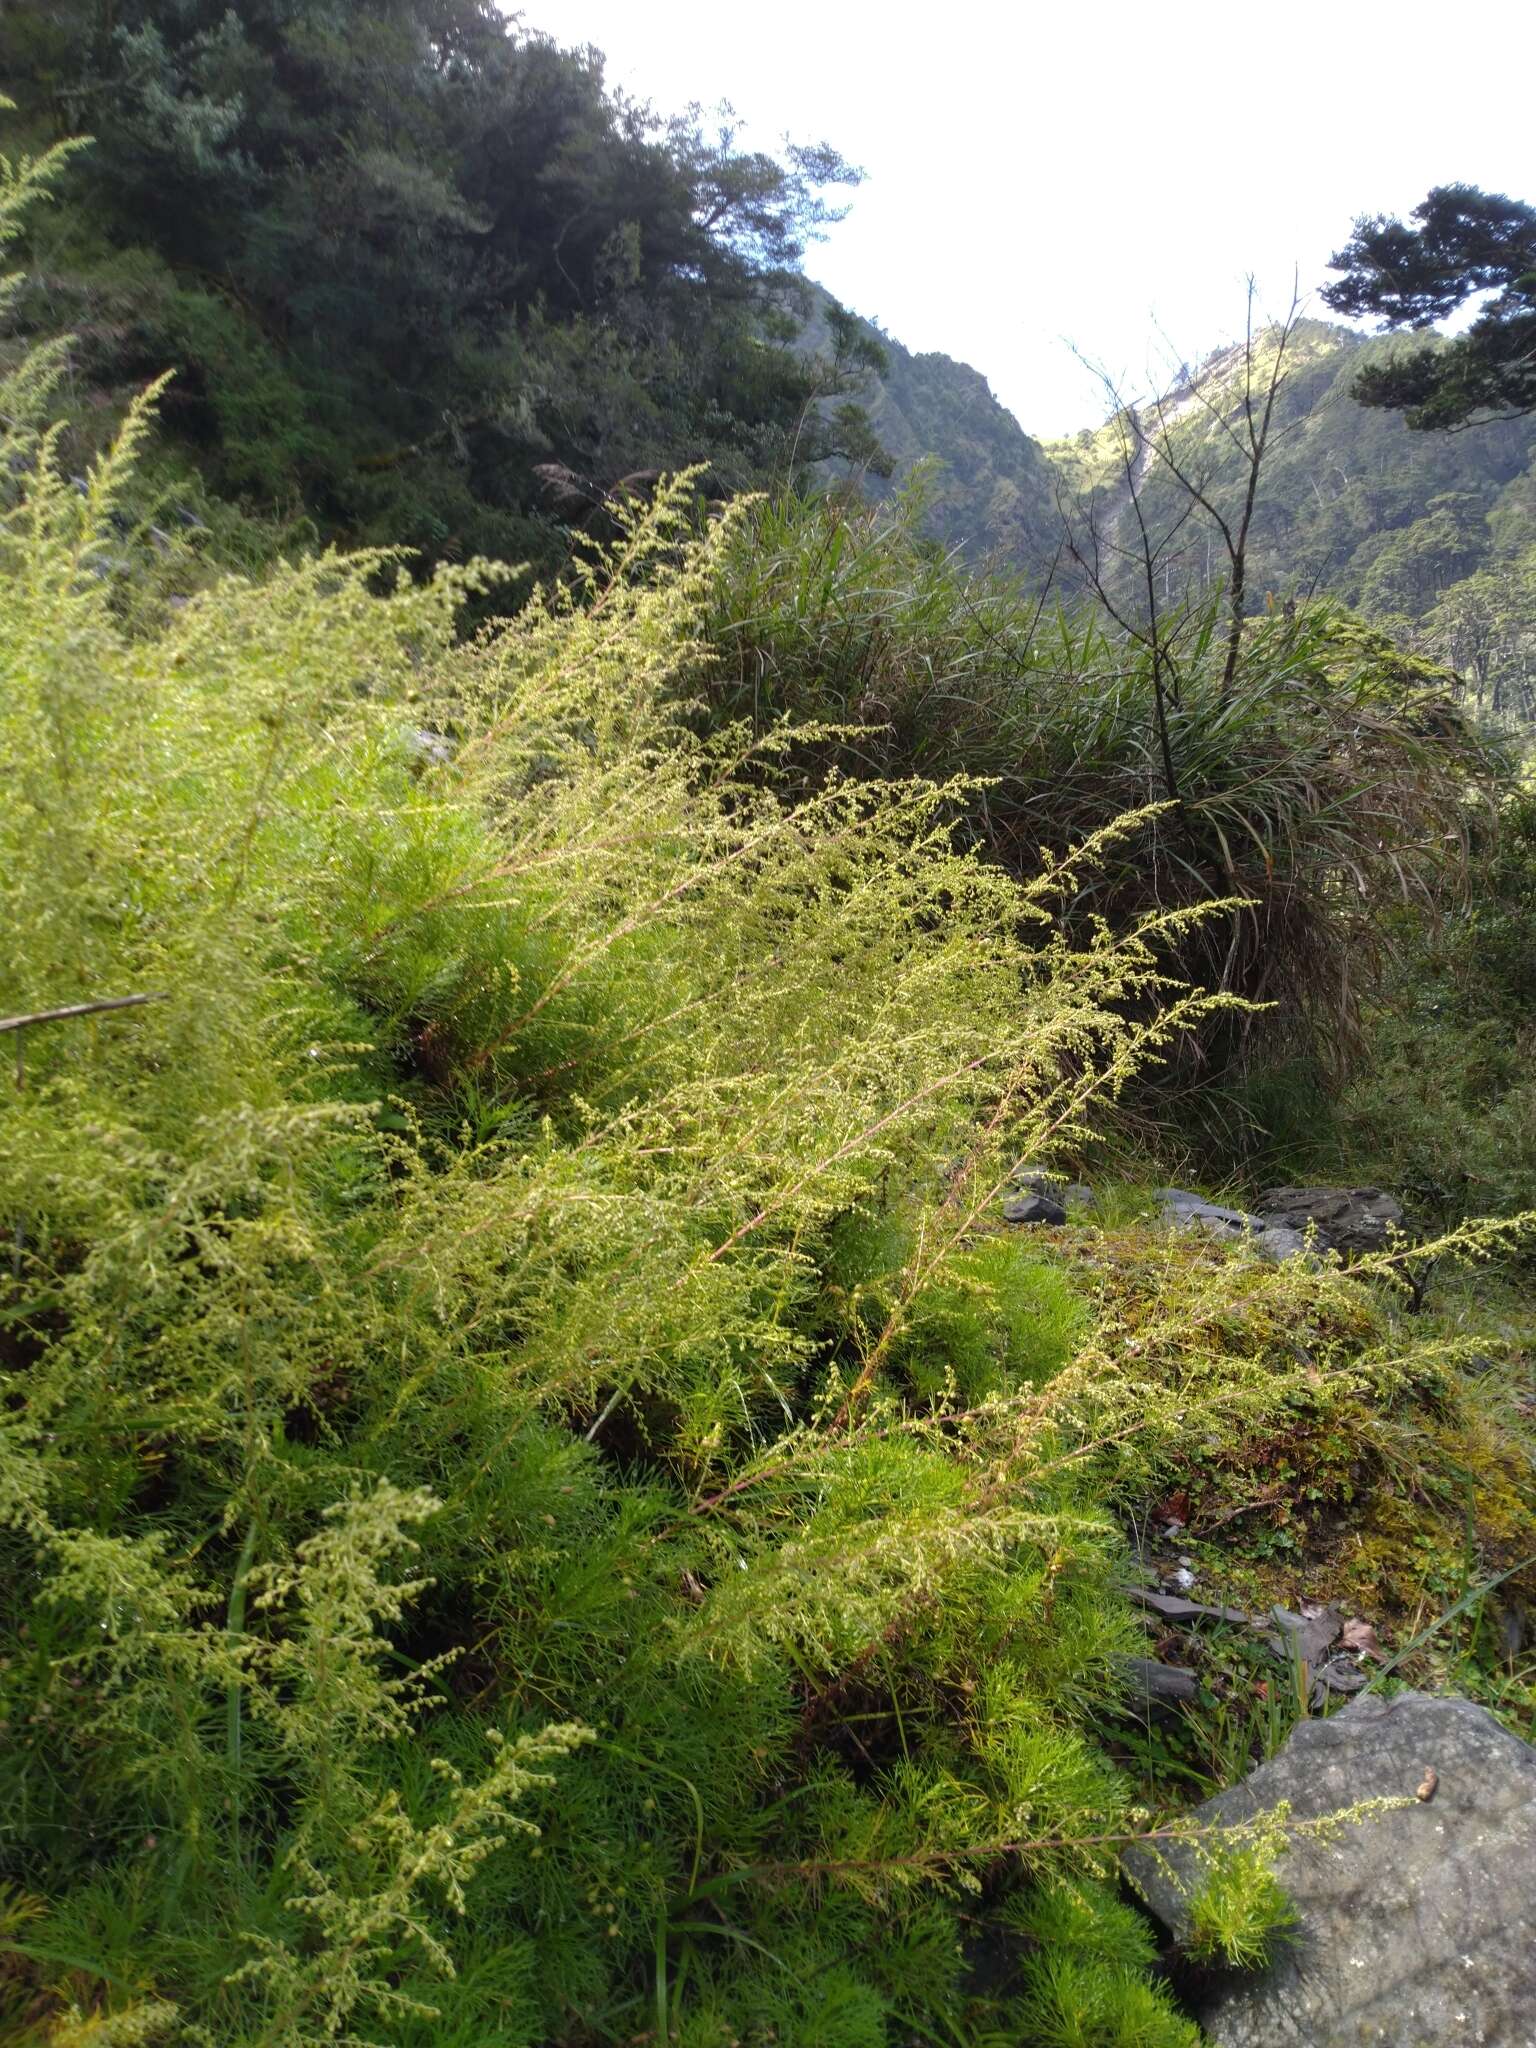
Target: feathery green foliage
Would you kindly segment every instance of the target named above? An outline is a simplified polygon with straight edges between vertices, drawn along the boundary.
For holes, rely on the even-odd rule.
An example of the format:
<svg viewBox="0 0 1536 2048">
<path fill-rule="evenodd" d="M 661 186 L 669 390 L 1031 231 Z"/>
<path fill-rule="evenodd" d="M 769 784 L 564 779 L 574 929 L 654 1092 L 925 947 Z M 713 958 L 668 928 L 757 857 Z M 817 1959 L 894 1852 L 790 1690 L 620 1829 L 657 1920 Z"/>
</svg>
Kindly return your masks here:
<svg viewBox="0 0 1536 2048">
<path fill-rule="evenodd" d="M 232 2048 L 678 2041 L 890 2048 L 913 2031 L 1107 2048 L 1184 2048 L 1193 2034 L 1149 1976 L 1145 1927 L 1111 1889 L 1119 1847 L 1146 1823 L 1102 1733 L 1140 1639 L 1121 1595 L 1117 1505 L 1145 1499 L 1197 1455 L 1241 1478 L 1272 1437 L 1327 1448 L 1319 1469 L 1386 1464 L 1426 1365 L 1404 1357 L 1370 1295 L 1341 1273 L 1137 1242 L 1135 1283 L 989 1227 L 1014 1161 L 1070 1152 L 1140 1071 L 1230 1002 L 1169 980 L 1210 905 L 1141 906 L 1113 878 L 1169 814 L 1118 768 L 1074 816 L 1085 831 L 1024 879 L 975 845 L 988 784 L 862 774 L 846 697 L 734 721 L 697 695 L 753 508 L 697 533 L 686 479 L 594 553 L 585 582 L 463 642 L 462 609 L 503 573 L 479 564 L 416 581 L 392 553 L 330 554 L 131 599 L 133 463 L 149 426 L 147 403 L 79 485 L 59 472 L 57 436 L 17 420 L 0 443 L 0 745 L 12 798 L 0 820 L 1 1007 L 16 1056 L 1 1099 L 0 1721 L 0 2012 L 39 2048 L 181 2041 Z M 958 643 L 943 577 L 923 632 L 936 654 Z M 0 189 L 0 235 L 34 182 L 25 170 Z"/>
<path fill-rule="evenodd" d="M 968 778 L 858 775 L 857 701 L 798 706 L 800 722 L 727 717 L 697 695 L 753 508 L 696 533 L 686 480 L 594 554 L 585 582 L 464 643 L 458 620 L 498 573 L 480 564 L 415 581 L 391 554 L 326 555 L 130 607 L 101 553 L 135 548 L 119 529 L 145 408 L 77 489 L 47 432 L 13 428 L 0 533 L 0 748 L 14 797 L 0 821 L 6 1020 L 114 997 L 145 1002 L 24 1025 L 0 1109 L 0 1348 L 11 1397 L 0 1426 L 0 1782 L 4 2015 L 37 2042 L 466 2048 L 657 2038 L 890 2048 L 914 2030 L 1100 2048 L 1183 2048 L 1192 2031 L 1149 1977 L 1145 1928 L 1111 1890 L 1118 1850 L 1146 1821 L 1102 1736 L 1139 1634 L 1122 1598 L 1116 1504 L 1144 1500 L 1197 1454 L 1241 1473 L 1273 1434 L 1381 1465 L 1417 1381 L 1367 1292 L 1340 1273 L 1139 1244 L 1136 1285 L 989 1227 L 1014 1161 L 1070 1152 L 1136 1074 L 1222 1007 L 1166 972 L 1211 910 L 1193 899 L 1142 914 L 1106 881 L 1167 819 L 1132 775 L 1103 778 L 1081 837 L 1024 880 L 973 844 L 991 790 Z M 955 609 L 942 582 L 926 632 L 938 651 Z M 989 1941 L 1012 1959 L 991 1984 L 975 1968 Z"/>
<path fill-rule="evenodd" d="M 19 1931 L 6 1984 L 38 2037 L 282 2043 L 626 2037 L 652 2018 L 699 2042 L 771 2024 L 780 2041 L 876 2041 L 970 2008 L 958 1911 L 989 1867 L 1026 1881 L 1108 1873 L 1130 1801 L 1090 1730 L 1135 1633 L 1112 1584 L 1120 1546 L 1089 1476 L 1125 1440 L 1145 1462 L 1196 1413 L 1249 1412 L 1287 1395 L 1270 1363 L 1161 1384 L 1105 1370 L 1069 1283 L 1016 1243 L 977 1234 L 1014 1157 L 1071 1141 L 1106 1097 L 1210 1004 L 1166 985 L 1156 954 L 1178 917 L 1071 946 L 1051 918 L 1135 818 L 1026 886 L 953 844 L 964 785 L 783 780 L 804 734 L 701 727 L 680 691 L 740 516 L 691 541 L 681 491 L 636 523 L 587 591 L 456 647 L 454 614 L 489 571 L 393 578 L 388 557 L 323 555 L 253 583 L 229 575 L 130 631 L 92 562 L 126 481 L 143 414 L 78 492 L 39 446 L 0 527 L 4 669 L 6 1012 L 143 994 L 142 1006 L 27 1027 L 0 1131 L 5 1356 L 5 1858 L 47 1907 Z M 1117 1968 L 1109 2005 L 1152 1997 Z"/>
<path fill-rule="evenodd" d="M 1241 1969 L 1263 1969 L 1273 1958 L 1275 1945 L 1296 1922 L 1296 1910 L 1272 1870 L 1272 1854 L 1261 1842 L 1226 1846 L 1214 1856 L 1188 1903 L 1189 1926 L 1187 1938 L 1191 1953 L 1199 1959 Z"/>
</svg>

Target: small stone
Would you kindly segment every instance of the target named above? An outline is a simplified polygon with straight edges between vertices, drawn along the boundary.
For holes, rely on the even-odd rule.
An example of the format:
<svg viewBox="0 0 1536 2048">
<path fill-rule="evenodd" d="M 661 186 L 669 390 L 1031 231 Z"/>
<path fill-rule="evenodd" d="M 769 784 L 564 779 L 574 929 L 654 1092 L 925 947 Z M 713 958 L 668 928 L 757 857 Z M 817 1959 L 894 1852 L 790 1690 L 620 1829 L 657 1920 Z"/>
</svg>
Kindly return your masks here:
<svg viewBox="0 0 1536 2048">
<path fill-rule="evenodd" d="M 1157 1660 L 1132 1657 L 1122 1661 L 1136 1691 L 1143 1699 L 1153 1701 L 1191 1701 L 1197 1696 L 1198 1684 L 1195 1673 L 1188 1668 L 1166 1665 Z"/>
<path fill-rule="evenodd" d="M 1048 1198 L 1069 1210 L 1091 1207 L 1095 1200 L 1093 1190 L 1085 1184 L 1066 1181 L 1060 1176 L 1022 1161 L 1009 1176 L 1011 1183 L 1023 1193 L 1031 1193 Z"/>
<path fill-rule="evenodd" d="M 1311 1249 L 1305 1236 L 1300 1232 L 1277 1225 L 1269 1225 L 1254 1233 L 1253 1246 L 1260 1254 L 1276 1263 L 1281 1263 L 1291 1258 L 1308 1256 Z"/>
<path fill-rule="evenodd" d="M 1314 1672 L 1309 1702 L 1315 1711 L 1326 1707 L 1331 1696 L 1346 1696 L 1361 1692 L 1369 1682 L 1368 1675 L 1346 1655 L 1337 1655 L 1322 1665 Z"/>
<path fill-rule="evenodd" d="M 447 736 L 427 728 L 414 728 L 405 734 L 406 749 L 417 769 L 445 765 L 454 759 L 455 743 Z"/>
<path fill-rule="evenodd" d="M 1277 1605 L 1271 1609 L 1271 1618 L 1278 1626 L 1266 1639 L 1279 1654 L 1286 1655 L 1294 1644 L 1296 1654 L 1310 1667 L 1318 1665 L 1342 1633 L 1343 1615 L 1336 1607 L 1314 1607 L 1297 1615 Z"/>
<path fill-rule="evenodd" d="M 1005 1221 L 1018 1224 L 1063 1225 L 1066 1221 L 1066 1211 L 1060 1203 L 1045 1194 L 1031 1194 L 1008 1199 L 1003 1203 L 1002 1213 Z"/>
<path fill-rule="evenodd" d="M 1257 1218 L 1242 1212 L 1215 1204 L 1190 1191 L 1172 1188 L 1154 1190 L 1154 1198 L 1158 1203 L 1165 1221 L 1180 1229 L 1195 1229 L 1217 1238 L 1239 1239 L 1255 1233 L 1262 1227 Z"/>
</svg>

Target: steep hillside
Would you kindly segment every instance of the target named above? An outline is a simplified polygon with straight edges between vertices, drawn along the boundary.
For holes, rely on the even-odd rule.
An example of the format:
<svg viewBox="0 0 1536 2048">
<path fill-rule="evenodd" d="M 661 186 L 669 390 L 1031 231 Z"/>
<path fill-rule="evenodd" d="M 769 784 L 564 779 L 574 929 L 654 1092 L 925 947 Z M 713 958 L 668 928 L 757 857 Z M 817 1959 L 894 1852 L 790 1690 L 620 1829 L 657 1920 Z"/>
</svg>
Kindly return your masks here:
<svg viewBox="0 0 1536 2048">
<path fill-rule="evenodd" d="M 1287 352 L 1287 376 L 1277 404 L 1277 432 L 1265 465 L 1253 536 L 1251 588 L 1257 593 L 1320 588 L 1376 616 L 1421 621 L 1450 586 L 1494 558 L 1536 540 L 1536 420 L 1500 421 L 1453 434 L 1411 431 L 1398 415 L 1361 407 L 1350 394 L 1361 366 L 1402 346 L 1325 323 L 1300 323 Z M 1242 351 L 1229 349 L 1210 357 L 1193 375 L 1211 410 L 1184 384 L 1142 407 L 1150 425 L 1156 404 L 1192 446 L 1203 438 L 1211 463 L 1219 460 L 1221 432 L 1215 417 L 1230 418 L 1237 403 Z M 1114 420 L 1050 447 L 1047 454 L 1077 492 L 1096 487 L 1115 505 L 1123 495 Z M 1154 467 L 1145 477 L 1146 501 L 1154 517 L 1165 519 L 1180 493 L 1172 478 Z M 1205 581 L 1207 548 L 1204 530 L 1189 535 L 1177 554 L 1182 575 Z M 1233 489 L 1237 466 L 1227 462 L 1218 476 L 1219 489 Z"/>
<path fill-rule="evenodd" d="M 862 472 L 862 486 L 868 495 L 882 496 L 904 484 L 921 461 L 937 464 L 926 484 L 925 531 L 972 556 L 997 554 L 1033 569 L 1053 554 L 1058 530 L 1051 468 L 1043 449 L 996 398 L 981 371 L 939 352 L 912 352 L 874 323 L 864 322 L 864 331 L 878 342 L 889 360 L 884 377 L 860 396 L 876 436 L 893 461 L 891 479 Z M 828 356 L 825 293 L 804 333 L 804 346 Z"/>
<path fill-rule="evenodd" d="M 1363 408 L 1351 394 L 1360 367 L 1389 356 L 1402 343 L 1309 319 L 1292 333 L 1248 551 L 1248 609 L 1299 594 L 1330 594 L 1469 672 L 1495 708 L 1529 714 L 1536 653 L 1536 419 L 1505 420 L 1454 433 L 1414 432 L 1398 414 Z M 874 431 L 893 461 L 890 480 L 859 470 L 865 494 L 880 497 L 901 486 L 921 460 L 933 462 L 922 530 L 974 558 L 993 556 L 1038 576 L 1055 554 L 1062 532 L 1058 498 L 1093 508 L 1110 575 L 1131 584 L 1138 572 L 1114 547 L 1130 540 L 1118 418 L 1047 445 L 1028 436 L 973 367 L 940 354 L 913 353 L 873 324 L 862 325 L 889 358 L 886 376 L 864 398 Z M 1214 351 L 1161 397 L 1137 401 L 1150 428 L 1159 405 L 1219 504 L 1234 502 L 1242 471 L 1218 421 L 1231 422 L 1239 400 L 1242 349 Z M 1159 560 L 1163 597 L 1201 592 L 1227 568 L 1214 526 L 1200 517 L 1178 524 L 1187 502 L 1171 474 L 1142 448 L 1137 481 L 1151 529 L 1171 537 Z M 826 297 L 822 294 L 801 345 L 827 358 Z M 1058 588 L 1084 581 L 1068 562 L 1058 570 Z"/>
<path fill-rule="evenodd" d="M 1536 418 L 1507 419 L 1455 432 L 1412 431 L 1398 414 L 1365 408 L 1351 394 L 1361 367 L 1387 359 L 1402 343 L 1305 320 L 1289 336 L 1247 551 L 1246 610 L 1313 594 L 1331 595 L 1467 675 L 1491 712 L 1529 722 L 1536 717 Z M 1248 471 L 1241 452 L 1244 351 L 1217 351 L 1165 393 L 1146 399 L 1046 451 L 1074 511 L 1080 543 L 1097 533 L 1102 574 L 1130 602 L 1144 579 L 1123 451 L 1133 448 L 1136 495 L 1157 564 L 1156 583 L 1162 602 L 1174 605 L 1226 575 L 1229 567 L 1215 518 L 1192 502 L 1172 471 L 1175 464 L 1229 521 L 1241 501 Z M 1262 387 L 1275 363 L 1276 337 L 1270 332 L 1255 343 L 1254 380 Z"/>
</svg>

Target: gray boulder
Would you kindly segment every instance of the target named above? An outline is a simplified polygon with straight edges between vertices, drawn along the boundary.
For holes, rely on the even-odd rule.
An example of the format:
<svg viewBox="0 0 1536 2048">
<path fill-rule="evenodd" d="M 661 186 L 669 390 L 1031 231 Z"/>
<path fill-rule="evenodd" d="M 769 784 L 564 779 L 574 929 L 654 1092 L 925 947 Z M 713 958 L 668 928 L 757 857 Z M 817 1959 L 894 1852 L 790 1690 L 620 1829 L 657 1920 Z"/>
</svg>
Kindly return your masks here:
<svg viewBox="0 0 1536 2048">
<path fill-rule="evenodd" d="M 1316 1819 L 1374 1797 L 1407 1798 L 1407 1805 L 1345 1827 L 1329 1840 L 1294 1839 L 1276 1868 L 1300 1915 L 1292 1940 L 1258 1976 L 1224 1977 L 1213 1987 L 1199 2018 L 1218 2048 L 1461 2048 L 1536 2048 L 1536 1751 L 1471 1702 L 1409 1693 L 1390 1701 L 1367 1695 L 1328 1719 L 1304 1721 L 1273 1760 L 1199 1809 L 1200 1822 L 1236 1822 L 1288 1800 L 1294 1820 Z M 1192 1849 L 1128 1854 L 1126 1870 L 1153 1910 L 1177 1936 L 1186 1925 L 1185 1901 L 1201 1870 Z"/>
<path fill-rule="evenodd" d="M 1093 1190 L 1085 1184 L 1067 1181 L 1062 1177 L 1024 1163 L 1015 1168 L 1010 1178 L 1013 1185 L 1024 1192 L 1045 1197 L 1070 1210 L 1090 1209 L 1094 1201 Z"/>
<path fill-rule="evenodd" d="M 1255 1232 L 1253 1241 L 1256 1249 L 1264 1256 L 1278 1263 L 1294 1257 L 1307 1255 L 1312 1249 L 1303 1235 L 1295 1230 L 1277 1225 L 1267 1225 Z"/>
<path fill-rule="evenodd" d="M 1153 1191 L 1164 1220 L 1174 1228 L 1195 1230 L 1221 1241 L 1247 1243 L 1261 1255 L 1278 1262 L 1307 1251 L 1306 1239 L 1296 1230 L 1268 1223 L 1265 1218 L 1215 1204 L 1192 1192 L 1173 1188 L 1163 1188 Z"/>
<path fill-rule="evenodd" d="M 1406 1220 L 1399 1202 L 1382 1190 L 1369 1187 L 1284 1187 L 1267 1190 L 1258 1201 L 1257 1212 L 1264 1225 L 1286 1229 L 1303 1236 L 1313 1226 L 1319 1249 L 1351 1253 L 1368 1253 L 1386 1249 L 1394 1233 L 1406 1232 Z"/>
</svg>

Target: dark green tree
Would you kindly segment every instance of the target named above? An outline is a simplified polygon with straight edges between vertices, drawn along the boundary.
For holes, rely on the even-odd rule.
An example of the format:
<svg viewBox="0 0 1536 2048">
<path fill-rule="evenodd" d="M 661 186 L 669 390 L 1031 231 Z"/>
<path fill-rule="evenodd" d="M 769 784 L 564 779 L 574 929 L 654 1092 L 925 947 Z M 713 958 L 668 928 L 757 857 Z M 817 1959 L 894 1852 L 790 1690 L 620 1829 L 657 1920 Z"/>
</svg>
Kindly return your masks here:
<svg viewBox="0 0 1536 2048">
<path fill-rule="evenodd" d="M 1536 209 L 1522 202 L 1462 184 L 1434 188 L 1411 215 L 1412 227 L 1386 215 L 1359 219 L 1350 240 L 1330 263 L 1343 276 L 1321 294 L 1330 307 L 1349 316 L 1378 316 L 1389 327 L 1427 331 L 1481 293 L 1495 293 L 1465 333 L 1367 366 L 1355 381 L 1354 394 L 1363 404 L 1400 411 L 1413 429 L 1451 428 L 1536 411 Z"/>
<path fill-rule="evenodd" d="M 857 418 L 833 428 L 824 398 L 853 399 L 869 365 L 824 365 L 799 344 L 808 295 L 797 268 L 807 242 L 839 214 L 831 194 L 859 177 L 830 145 L 747 151 L 728 111 L 663 118 L 605 87 L 601 55 L 525 31 L 486 0 L 249 0 L 17 0 L 0 15 L 0 83 L 18 103 L 24 140 L 87 132 L 96 139 L 73 188 L 33 246 L 33 323 L 76 330 L 80 383 L 95 404 L 173 366 L 164 420 L 217 494 L 308 516 L 328 537 L 411 544 L 430 557 L 480 552 L 548 561 L 563 547 L 562 520 L 539 478 L 551 464 L 588 481 L 596 498 L 637 472 L 706 464 L 725 491 L 776 481 L 832 438 L 853 443 Z"/>
</svg>

